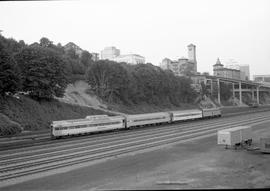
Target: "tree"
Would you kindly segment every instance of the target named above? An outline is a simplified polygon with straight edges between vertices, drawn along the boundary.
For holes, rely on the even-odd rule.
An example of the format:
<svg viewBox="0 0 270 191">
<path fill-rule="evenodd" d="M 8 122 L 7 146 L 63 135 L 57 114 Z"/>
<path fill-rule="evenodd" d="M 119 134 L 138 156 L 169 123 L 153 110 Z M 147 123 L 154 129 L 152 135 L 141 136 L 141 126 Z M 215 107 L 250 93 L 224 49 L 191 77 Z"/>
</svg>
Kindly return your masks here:
<svg viewBox="0 0 270 191">
<path fill-rule="evenodd" d="M 190 76 L 193 74 L 194 74 L 194 65 L 190 63 L 185 63 L 187 64 L 182 64 L 181 67 L 181 72 L 183 75 Z"/>
<path fill-rule="evenodd" d="M 221 99 L 225 101 L 229 99 L 232 95 L 232 89 L 230 85 L 231 84 L 225 83 L 220 83 L 220 89 Z"/>
<path fill-rule="evenodd" d="M 88 69 L 86 73 L 86 80 L 91 87 L 91 89 L 95 92 L 102 98 L 109 102 L 116 101 L 126 101 L 127 97 L 128 76 L 126 71 L 121 65 L 121 64 L 106 60 L 101 60 L 92 64 Z"/>
<path fill-rule="evenodd" d="M 76 51 L 72 48 L 70 48 L 66 50 L 66 54 L 69 58 L 74 59 L 79 59 L 79 57 L 76 53 Z"/>
<path fill-rule="evenodd" d="M 20 77 L 19 72 L 18 72 L 16 63 L 12 56 L 8 54 L 8 53 L 4 48 L 4 47 L 0 41 L 0 95 L 3 96 L 5 96 L 7 92 L 8 93 L 14 94 L 15 93 L 19 90 L 20 86 Z"/>
<path fill-rule="evenodd" d="M 15 40 L 12 38 L 10 38 L 8 39 L 1 35 L 0 36 L 0 41 L 5 50 L 9 55 L 13 55 L 21 50 L 21 47 L 22 49 L 25 45 L 26 44 L 19 43 Z"/>
<path fill-rule="evenodd" d="M 40 39 L 40 46 L 45 47 L 51 47 L 53 44 L 53 42 L 48 39 L 49 38 L 43 37 Z"/>
<path fill-rule="evenodd" d="M 83 51 L 80 58 L 80 62 L 86 67 L 87 67 L 93 62 L 92 59 L 92 55 L 87 51 Z"/>
<path fill-rule="evenodd" d="M 33 97 L 39 99 L 44 98 L 49 99 L 54 96 L 61 97 L 65 94 L 64 93 L 67 83 L 66 72 L 65 65 L 63 59 L 52 49 L 39 46 L 35 46 L 33 47 L 29 47 L 23 48 L 21 52 L 18 53 L 15 57 L 17 61 L 19 67 L 22 73 L 22 79 L 23 91 L 28 92 Z"/>
</svg>

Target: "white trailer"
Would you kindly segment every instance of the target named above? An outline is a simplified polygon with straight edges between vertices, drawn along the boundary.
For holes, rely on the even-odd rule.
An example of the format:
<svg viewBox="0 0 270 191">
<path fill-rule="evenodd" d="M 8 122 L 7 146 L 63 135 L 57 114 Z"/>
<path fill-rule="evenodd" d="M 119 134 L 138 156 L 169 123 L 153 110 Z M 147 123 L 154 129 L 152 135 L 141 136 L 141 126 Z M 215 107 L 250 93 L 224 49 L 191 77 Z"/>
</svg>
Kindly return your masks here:
<svg viewBox="0 0 270 191">
<path fill-rule="evenodd" d="M 217 143 L 223 145 L 230 146 L 234 146 L 238 144 L 248 144 L 250 145 L 252 141 L 252 130 L 251 126 L 240 126 L 232 128 L 231 128 L 218 131 L 218 138 Z"/>
<path fill-rule="evenodd" d="M 223 130 L 218 131 L 218 138 L 217 143 L 223 145 L 229 146 L 233 146 L 241 142 L 241 139 L 240 130 L 225 129 Z"/>
</svg>

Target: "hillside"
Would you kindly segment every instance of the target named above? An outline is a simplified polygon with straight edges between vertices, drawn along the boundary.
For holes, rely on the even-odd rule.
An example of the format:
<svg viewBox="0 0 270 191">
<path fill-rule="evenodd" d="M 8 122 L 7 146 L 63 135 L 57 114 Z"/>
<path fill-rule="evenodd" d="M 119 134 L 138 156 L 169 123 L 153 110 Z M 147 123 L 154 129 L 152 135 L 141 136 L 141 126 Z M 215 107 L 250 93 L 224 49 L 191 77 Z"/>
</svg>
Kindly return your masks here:
<svg viewBox="0 0 270 191">
<path fill-rule="evenodd" d="M 36 130 L 49 129 L 51 121 L 58 120 L 84 118 L 88 115 L 95 115 L 102 114 L 115 115 L 111 113 L 100 110 L 95 109 L 88 107 L 75 105 L 61 102 L 57 100 L 47 101 L 36 101 L 25 96 L 21 96 L 11 97 L 6 98 L 5 100 L 3 99 L 0 100 L 0 135 L 7 134 L 15 134 L 13 126 L 16 126 L 15 131 L 19 132 L 21 127 L 25 130 Z M 9 132 L 6 130 L 10 128 Z"/>
<path fill-rule="evenodd" d="M 106 103 L 100 99 L 89 90 L 89 86 L 85 81 L 79 80 L 71 84 L 70 83 L 67 87 L 63 98 L 57 98 L 59 101 L 67 103 L 74 104 L 91 107 L 91 108 L 95 109 L 99 109 L 105 112 L 111 112 L 117 114 L 133 114 L 153 112 L 173 110 L 179 110 L 197 108 L 198 106 L 194 104 L 184 104 L 184 103 L 177 107 L 172 105 L 160 103 L 160 105 L 150 104 L 146 103 L 127 105 L 122 104 L 118 103 Z"/>
<path fill-rule="evenodd" d="M 105 112 L 109 112 L 117 114 L 124 114 L 122 113 L 117 111 L 109 110 L 108 106 L 99 99 L 96 95 L 92 94 L 89 90 L 89 86 L 85 81 L 79 80 L 73 83 L 69 84 L 68 85 L 65 91 L 64 96 L 63 98 L 55 98 L 58 99 L 60 101 L 65 103 L 77 105 L 84 106 L 98 110 L 104 111 Z"/>
</svg>

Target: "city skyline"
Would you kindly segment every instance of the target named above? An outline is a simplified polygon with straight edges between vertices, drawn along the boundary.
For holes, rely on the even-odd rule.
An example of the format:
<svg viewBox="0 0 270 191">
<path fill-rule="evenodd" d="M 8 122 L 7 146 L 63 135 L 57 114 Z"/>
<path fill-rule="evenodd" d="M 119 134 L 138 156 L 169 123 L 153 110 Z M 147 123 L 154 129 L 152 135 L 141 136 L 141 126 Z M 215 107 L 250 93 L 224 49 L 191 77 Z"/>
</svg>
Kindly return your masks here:
<svg viewBox="0 0 270 191">
<path fill-rule="evenodd" d="M 174 59 L 186 57 L 186 46 L 191 43 L 196 45 L 197 54 L 198 72 L 208 72 L 213 75 L 213 67 L 218 57 L 222 60 L 236 60 L 239 65 L 250 65 L 250 71 L 251 79 L 254 75 L 267 74 L 270 62 L 270 29 L 269 25 L 270 21 L 269 13 L 270 9 L 270 2 L 262 0 L 256 1 L 251 0 L 247 1 L 223 1 L 209 0 L 199 1 L 195 0 L 187 1 L 152 1 L 130 0 L 126 1 L 118 0 L 109 1 L 105 0 L 97 1 L 52 1 L 0 2 L 0 28 L 5 37 L 23 40 L 28 44 L 39 41 L 40 37 L 46 37 L 55 43 L 59 42 L 64 45 L 71 41 L 87 51 L 100 53 L 103 48 L 109 46 L 114 46 L 120 49 L 123 54 L 136 53 L 144 56 L 146 61 L 158 66 L 164 57 Z"/>
</svg>

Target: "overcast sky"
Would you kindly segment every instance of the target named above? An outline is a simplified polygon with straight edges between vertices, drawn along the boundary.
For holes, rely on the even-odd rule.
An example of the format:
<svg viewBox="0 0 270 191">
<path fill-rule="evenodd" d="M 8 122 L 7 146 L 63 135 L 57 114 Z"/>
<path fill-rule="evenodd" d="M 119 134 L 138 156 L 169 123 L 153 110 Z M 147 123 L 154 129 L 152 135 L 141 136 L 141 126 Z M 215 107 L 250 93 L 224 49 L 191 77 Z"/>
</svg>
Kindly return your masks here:
<svg viewBox="0 0 270 191">
<path fill-rule="evenodd" d="M 195 44 L 197 49 L 197 55 L 198 71 L 213 73 L 212 68 L 218 56 L 225 66 L 231 58 L 239 64 L 249 64 L 251 76 L 258 74 L 270 74 L 270 0 L 264 0 L 92 0 L 82 1 L 76 0 L 74 1 L 39 1 L 17 2 L 0 2 L 0 29 L 5 37 L 11 37 L 17 40 L 23 40 L 28 44 L 39 41 L 40 37 L 46 37 L 55 43 L 59 42 L 63 45 L 69 42 L 73 42 L 89 52 L 100 52 L 105 46 L 115 46 L 120 49 L 121 54 L 135 53 L 144 56 L 147 62 L 157 65 L 166 57 L 174 60 L 183 56 L 187 58 L 187 45 L 191 43 Z"/>
</svg>

